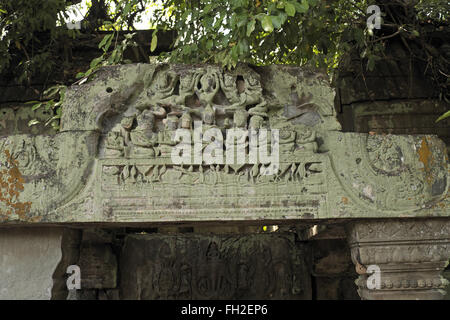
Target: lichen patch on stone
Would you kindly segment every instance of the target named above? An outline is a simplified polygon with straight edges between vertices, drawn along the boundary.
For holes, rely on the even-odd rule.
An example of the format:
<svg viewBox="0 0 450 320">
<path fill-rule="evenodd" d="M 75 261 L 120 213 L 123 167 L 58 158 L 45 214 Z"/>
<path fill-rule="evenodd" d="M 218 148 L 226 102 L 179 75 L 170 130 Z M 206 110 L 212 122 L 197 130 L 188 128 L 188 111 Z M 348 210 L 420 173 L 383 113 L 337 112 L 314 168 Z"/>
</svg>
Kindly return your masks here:
<svg viewBox="0 0 450 320">
<path fill-rule="evenodd" d="M 432 173 L 432 168 L 434 160 L 433 153 L 430 146 L 428 141 L 427 141 L 426 137 L 423 137 L 422 140 L 421 145 L 418 151 L 419 159 L 419 161 L 424 165 L 423 169 L 425 172 L 426 176 L 426 180 L 431 186 L 433 180 Z"/>
<path fill-rule="evenodd" d="M 0 219 L 13 215 L 17 215 L 21 221 L 26 219 L 26 214 L 31 210 L 31 202 L 20 202 L 19 199 L 20 194 L 24 189 L 24 179 L 18 168 L 18 161 L 13 158 L 9 150 L 4 150 L 6 158 L 6 168 L 0 170 L 0 203 L 3 205 L 0 208 Z M 1 208 L 6 205 L 6 210 Z"/>
</svg>

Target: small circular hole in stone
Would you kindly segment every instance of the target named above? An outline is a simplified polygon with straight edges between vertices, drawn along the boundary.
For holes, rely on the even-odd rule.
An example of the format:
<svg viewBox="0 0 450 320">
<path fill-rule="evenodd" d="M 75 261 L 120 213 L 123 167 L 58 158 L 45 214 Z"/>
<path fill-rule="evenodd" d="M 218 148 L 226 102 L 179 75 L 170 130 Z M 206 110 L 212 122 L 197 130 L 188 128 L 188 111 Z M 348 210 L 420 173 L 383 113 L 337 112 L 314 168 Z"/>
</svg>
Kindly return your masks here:
<svg viewBox="0 0 450 320">
<path fill-rule="evenodd" d="M 110 87 L 107 87 L 106 90 L 106 92 L 110 93 L 114 90 Z"/>
</svg>

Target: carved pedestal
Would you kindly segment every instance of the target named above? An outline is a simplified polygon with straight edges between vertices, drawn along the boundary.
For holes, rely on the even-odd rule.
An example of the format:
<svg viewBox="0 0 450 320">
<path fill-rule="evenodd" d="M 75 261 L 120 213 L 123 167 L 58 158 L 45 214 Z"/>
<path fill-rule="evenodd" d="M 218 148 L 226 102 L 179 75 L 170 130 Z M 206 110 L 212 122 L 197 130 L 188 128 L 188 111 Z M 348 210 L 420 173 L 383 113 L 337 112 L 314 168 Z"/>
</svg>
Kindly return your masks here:
<svg viewBox="0 0 450 320">
<path fill-rule="evenodd" d="M 361 299 L 375 300 L 398 299 L 442 299 L 445 294 L 445 287 L 447 282 L 441 275 L 450 257 L 450 219 L 418 219 L 416 220 L 392 220 L 355 222 L 349 228 L 348 239 L 352 255 L 352 259 L 360 276 L 356 282 Z"/>
</svg>

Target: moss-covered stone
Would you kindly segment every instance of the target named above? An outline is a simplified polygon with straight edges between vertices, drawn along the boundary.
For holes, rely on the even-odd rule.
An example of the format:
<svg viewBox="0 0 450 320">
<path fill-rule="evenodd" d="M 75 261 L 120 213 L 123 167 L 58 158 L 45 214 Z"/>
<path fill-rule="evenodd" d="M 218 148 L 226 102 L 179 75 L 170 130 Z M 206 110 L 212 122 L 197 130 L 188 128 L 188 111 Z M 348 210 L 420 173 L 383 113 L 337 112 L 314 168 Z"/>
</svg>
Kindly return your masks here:
<svg viewBox="0 0 450 320">
<path fill-rule="evenodd" d="M 104 68 L 92 81 L 71 87 L 66 94 L 61 121 L 61 132 L 54 135 L 11 135 L 0 138 L 0 159 L 2 174 L 0 182 L 0 218 L 5 223 L 21 222 L 40 223 L 113 223 L 203 221 L 286 221 L 304 219 L 449 216 L 449 177 L 447 153 L 444 144 L 434 136 L 405 136 L 341 133 L 333 105 L 335 93 L 323 74 L 299 68 L 275 66 L 256 68 L 242 65 L 232 71 L 224 71 L 215 66 L 157 65 L 134 64 Z M 175 164 L 170 157 L 171 135 L 177 127 L 192 128 L 192 122 L 198 120 L 205 126 L 219 129 L 224 133 L 230 128 L 278 129 L 280 133 L 280 149 L 279 168 L 273 175 L 264 175 L 267 165 L 248 161 L 244 164 Z"/>
</svg>

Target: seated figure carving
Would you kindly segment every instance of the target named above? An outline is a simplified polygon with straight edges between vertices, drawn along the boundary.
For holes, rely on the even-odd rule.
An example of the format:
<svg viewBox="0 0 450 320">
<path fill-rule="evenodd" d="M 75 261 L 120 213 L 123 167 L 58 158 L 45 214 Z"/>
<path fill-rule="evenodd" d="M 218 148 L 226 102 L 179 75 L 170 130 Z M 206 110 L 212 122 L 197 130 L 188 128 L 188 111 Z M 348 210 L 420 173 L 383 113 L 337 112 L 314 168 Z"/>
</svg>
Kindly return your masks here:
<svg viewBox="0 0 450 320">
<path fill-rule="evenodd" d="M 280 154 L 289 154 L 293 152 L 295 148 L 296 136 L 296 132 L 292 130 L 281 129 L 279 132 L 279 150 Z"/>
<path fill-rule="evenodd" d="M 208 105 L 203 112 L 203 131 L 205 131 L 211 128 L 217 128 L 216 121 L 216 114 L 215 116 L 216 111 L 209 105 Z"/>
<path fill-rule="evenodd" d="M 312 130 L 305 126 L 299 126 L 299 129 L 295 130 L 297 131 L 297 135 L 296 142 L 297 146 L 294 153 L 311 152 L 316 153 L 318 148 L 318 146 L 316 140 L 316 131 Z"/>
<path fill-rule="evenodd" d="M 137 123 L 137 127 L 130 132 L 130 138 L 133 145 L 133 156 L 140 158 L 155 157 L 156 153 L 155 152 L 154 146 L 156 146 L 157 140 L 157 135 L 153 131 L 155 122 L 155 118 L 153 114 L 150 110 L 144 110 L 136 116 Z"/>
<path fill-rule="evenodd" d="M 170 157 L 172 147 L 177 144 L 172 139 L 176 129 L 178 128 L 178 118 L 175 113 L 169 113 L 164 121 L 165 125 L 164 130 L 158 132 L 158 148 L 159 152 L 162 157 Z"/>
<path fill-rule="evenodd" d="M 124 148 L 124 139 L 121 135 L 120 132 L 112 131 L 108 133 L 108 135 L 106 139 L 106 147 L 105 156 L 108 157 L 114 158 L 115 157 L 119 157 L 123 156 Z"/>
<path fill-rule="evenodd" d="M 247 111 L 243 109 L 239 109 L 234 112 L 233 117 L 234 127 L 236 128 L 247 129 L 247 125 L 248 117 L 249 116 Z"/>
</svg>

